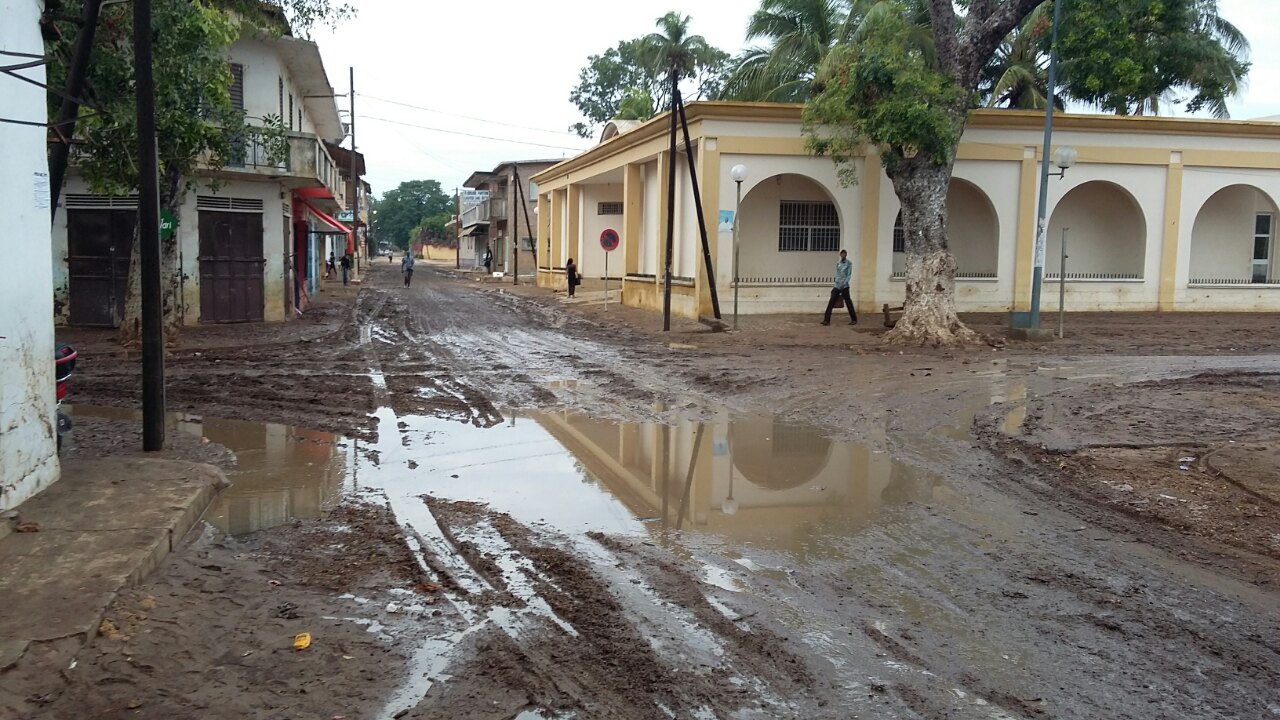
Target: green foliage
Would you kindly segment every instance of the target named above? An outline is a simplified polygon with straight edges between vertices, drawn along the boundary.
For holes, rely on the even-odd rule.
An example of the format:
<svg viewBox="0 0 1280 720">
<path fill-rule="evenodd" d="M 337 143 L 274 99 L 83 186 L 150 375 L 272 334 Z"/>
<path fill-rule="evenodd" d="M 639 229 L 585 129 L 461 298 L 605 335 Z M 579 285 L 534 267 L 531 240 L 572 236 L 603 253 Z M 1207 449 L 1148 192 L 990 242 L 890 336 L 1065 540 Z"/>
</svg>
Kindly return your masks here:
<svg viewBox="0 0 1280 720">
<path fill-rule="evenodd" d="M 242 28 L 236 14 L 214 6 L 182 0 L 156 0 L 153 5 L 153 65 L 156 84 L 156 120 L 159 155 L 163 171 L 185 177 L 191 174 L 203 158 L 216 167 L 231 149 L 232 138 L 243 124 L 243 117 L 231 104 L 229 94 L 231 79 L 225 53 Z M 76 166 L 95 192 L 116 193 L 129 192 L 138 185 L 132 46 L 132 7 L 128 4 L 113 4 L 103 8 L 84 94 L 97 111 L 82 110 L 77 138 Z M 68 26 L 47 50 L 57 58 L 69 58 L 75 31 Z M 67 7 L 71 14 L 79 15 L 79 8 Z"/>
<path fill-rule="evenodd" d="M 261 124 L 257 126 L 245 126 L 246 133 L 254 139 L 256 145 L 263 148 L 266 161 L 274 165 L 284 166 L 290 158 L 290 148 L 287 128 L 283 119 L 278 114 L 272 113 L 261 117 Z"/>
<path fill-rule="evenodd" d="M 893 0 L 762 0 L 760 7 L 751 17 L 747 31 L 747 41 L 763 43 L 747 50 L 734 61 L 722 94 L 724 99 L 775 102 L 804 102 L 814 90 L 813 84 L 832 49 L 839 44 L 855 43 L 882 23 L 902 20 L 904 9 L 908 22 L 904 40 L 907 46 L 932 58 L 932 38 L 925 4 L 919 0 L 904 3 Z"/>
<path fill-rule="evenodd" d="M 667 78 L 669 62 L 664 53 L 672 51 L 684 77 L 689 79 L 681 93 L 696 100 L 719 95 L 729 58 L 728 54 L 710 45 L 701 37 L 687 35 L 688 17 L 679 18 L 675 13 L 669 13 L 658 21 L 664 32 L 622 42 L 599 55 L 592 55 L 580 72 L 578 85 L 571 90 L 569 98 L 586 119 L 569 128 L 582 137 L 591 137 L 599 125 L 619 117 L 623 103 L 627 100 L 628 119 L 646 120 L 670 106 L 670 83 Z M 646 112 L 641 98 L 648 98 L 650 110 Z"/>
<path fill-rule="evenodd" d="M 457 243 L 456 233 L 450 232 L 445 227 L 452 217 L 451 213 L 441 213 L 426 217 L 413 229 L 411 236 L 415 242 L 422 242 L 427 244 L 448 247 L 454 247 Z"/>
<path fill-rule="evenodd" d="M 396 188 L 387 192 L 378 200 L 372 222 L 372 230 L 381 242 L 388 242 L 400 248 L 408 248 L 412 241 L 420 239 L 420 232 L 423 228 L 434 232 L 437 227 L 435 221 L 439 219 L 438 228 L 440 236 L 444 235 L 444 224 L 451 218 L 455 205 L 455 199 L 444 192 L 438 180 L 418 180 L 403 182 Z"/>
<path fill-rule="evenodd" d="M 803 118 L 807 147 L 816 154 L 830 156 L 836 161 L 842 182 L 848 184 L 856 181 L 852 159 L 861 155 L 869 142 L 879 146 L 885 167 L 892 169 L 905 157 L 924 156 L 937 165 L 950 164 L 961 131 L 954 108 L 967 94 L 949 77 L 938 70 L 924 51 L 911 49 L 908 38 L 911 29 L 904 6 L 899 3 L 900 15 L 888 16 L 865 30 L 859 42 L 837 46 L 829 55 L 817 83 L 818 91 L 806 105 Z"/>
<path fill-rule="evenodd" d="M 255 0 L 153 0 L 153 62 L 159 159 L 162 175 L 175 181 L 161 184 L 164 204 L 176 205 L 198 167 L 220 168 L 233 153 L 242 152 L 245 136 L 254 135 L 273 162 L 282 163 L 288 156 L 288 140 L 281 118 L 264 118 L 260 126 L 246 127 L 244 114 L 233 106 L 230 98 L 231 76 L 226 53 L 237 38 L 250 33 L 278 34 L 289 30 L 288 20 L 304 32 L 319 22 L 336 22 L 353 14 L 351 6 L 326 0 L 276 0 L 265 5 Z M 132 7 L 128 2 L 103 6 L 88 73 L 84 95 L 93 109 L 82 108 L 76 135 L 75 165 L 95 193 L 128 193 L 138 186 Z M 76 33 L 74 19 L 81 15 L 82 0 L 67 0 L 45 50 L 56 59 L 50 66 L 50 84 L 55 87 L 64 83 Z M 51 116 L 61 99 L 50 94 Z"/>
<path fill-rule="evenodd" d="M 984 68 L 979 84 L 979 95 L 986 107 L 1005 107 L 1017 109 L 1042 110 L 1046 105 L 1049 58 L 1047 50 L 1050 43 L 1053 5 L 1047 2 L 1035 10 L 1002 42 L 991 62 Z M 1061 93 L 1056 93 L 1055 107 L 1062 108 Z"/>
<path fill-rule="evenodd" d="M 1237 93 L 1250 67 L 1246 60 L 1248 44 L 1239 30 L 1218 16 L 1217 0 L 1071 0 L 1063 7 L 1060 47 L 1065 93 L 1076 99 L 1119 114 L 1143 114 L 1157 111 L 1163 105 L 1183 103 L 1190 113 L 1206 108 L 1221 118 L 1227 116 L 1226 100 Z"/>
</svg>

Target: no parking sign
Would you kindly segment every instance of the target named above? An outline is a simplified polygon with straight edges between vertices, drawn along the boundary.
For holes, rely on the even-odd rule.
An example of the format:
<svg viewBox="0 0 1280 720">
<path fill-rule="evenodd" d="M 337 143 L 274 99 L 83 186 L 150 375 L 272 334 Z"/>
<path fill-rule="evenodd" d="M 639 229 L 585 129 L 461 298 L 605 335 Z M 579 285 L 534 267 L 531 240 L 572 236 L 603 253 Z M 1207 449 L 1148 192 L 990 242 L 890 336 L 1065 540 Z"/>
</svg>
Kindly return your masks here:
<svg viewBox="0 0 1280 720">
<path fill-rule="evenodd" d="M 615 230 L 610 228 L 603 231 L 600 236 L 600 242 L 602 249 L 606 252 L 610 252 L 616 249 L 620 243 L 620 238 L 619 233 Z"/>
</svg>

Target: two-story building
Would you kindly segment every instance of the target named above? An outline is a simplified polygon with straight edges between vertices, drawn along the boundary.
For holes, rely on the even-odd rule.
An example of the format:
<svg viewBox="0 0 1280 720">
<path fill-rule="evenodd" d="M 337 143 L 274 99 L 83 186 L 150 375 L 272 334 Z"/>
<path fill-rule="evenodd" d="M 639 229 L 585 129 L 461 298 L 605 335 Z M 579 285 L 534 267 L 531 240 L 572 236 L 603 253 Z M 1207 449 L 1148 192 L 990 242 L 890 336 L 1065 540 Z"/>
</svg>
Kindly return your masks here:
<svg viewBox="0 0 1280 720">
<path fill-rule="evenodd" d="M 320 286 L 330 237 L 355 250 L 350 227 L 335 218 L 346 205 L 346 187 L 325 141 L 339 142 L 345 133 L 317 44 L 286 35 L 279 37 L 244 37 L 232 44 L 228 59 L 233 81 L 230 99 L 253 126 L 269 116 L 279 117 L 288 136 L 287 158 L 273 157 L 259 134 L 249 132 L 219 170 L 201 170 L 178 213 L 176 234 L 179 251 L 179 308 L 184 324 L 283 320 L 305 309 Z M 61 324 L 114 327 L 121 321 L 136 215 L 136 196 L 94 196 L 72 166 L 53 225 L 53 250 L 55 318 Z"/>
<path fill-rule="evenodd" d="M 6 280 L 0 284 L 0 399 L 0 510 L 11 509 L 58 479 L 60 470 L 56 452 L 55 417 L 54 338 L 52 318 L 52 275 L 48 261 L 50 195 L 46 147 L 47 97 L 41 85 L 47 79 L 44 65 L 30 62 L 45 56 L 40 27 L 43 0 L 0 0 L 0 45 L 6 65 L 32 64 L 0 76 L 0 92 L 7 122 L 0 122 L 0 145 L 4 155 L 0 165 L 0 188 L 8 237 L 5 247 Z"/>
<path fill-rule="evenodd" d="M 486 251 L 493 252 L 492 270 L 511 273 L 534 277 L 536 269 L 535 256 L 537 186 L 531 180 L 532 175 L 552 167 L 558 160 L 505 161 L 489 171 L 477 171 L 468 178 L 464 185 L 469 192 L 463 197 L 484 198 L 476 202 L 463 202 L 459 263 L 463 267 L 480 267 Z M 518 190 L 516 184 L 517 174 L 522 185 Z"/>
</svg>

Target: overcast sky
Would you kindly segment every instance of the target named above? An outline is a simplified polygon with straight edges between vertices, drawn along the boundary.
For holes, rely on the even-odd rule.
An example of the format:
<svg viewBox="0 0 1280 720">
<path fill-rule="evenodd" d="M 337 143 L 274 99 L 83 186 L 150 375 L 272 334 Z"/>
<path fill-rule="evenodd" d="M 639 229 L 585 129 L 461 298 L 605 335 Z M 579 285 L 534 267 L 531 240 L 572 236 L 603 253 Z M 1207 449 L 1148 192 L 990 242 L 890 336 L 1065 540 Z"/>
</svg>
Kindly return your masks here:
<svg viewBox="0 0 1280 720">
<path fill-rule="evenodd" d="M 368 160 L 368 180 L 379 195 L 409 179 L 437 179 L 450 191 L 476 170 L 488 170 L 504 160 L 570 157 L 594 143 L 567 132 L 567 127 L 581 118 L 567 98 L 587 57 L 628 39 L 654 31 L 654 20 L 675 6 L 692 17 L 691 30 L 732 55 L 742 48 L 746 20 L 759 3 L 748 0 L 637 0 L 596 4 L 559 0 L 538 3 L 494 0 L 482 3 L 407 3 L 400 0 L 361 0 L 357 17 L 333 32 L 323 29 L 315 33 L 332 84 L 339 93 L 347 92 L 349 67 L 355 67 L 357 144 Z M 1280 114 L 1280 24 L 1274 20 L 1275 0 L 1220 0 L 1221 14 L 1244 31 L 1253 45 L 1253 69 L 1246 92 L 1231 104 L 1232 117 L 1243 119 Z"/>
</svg>

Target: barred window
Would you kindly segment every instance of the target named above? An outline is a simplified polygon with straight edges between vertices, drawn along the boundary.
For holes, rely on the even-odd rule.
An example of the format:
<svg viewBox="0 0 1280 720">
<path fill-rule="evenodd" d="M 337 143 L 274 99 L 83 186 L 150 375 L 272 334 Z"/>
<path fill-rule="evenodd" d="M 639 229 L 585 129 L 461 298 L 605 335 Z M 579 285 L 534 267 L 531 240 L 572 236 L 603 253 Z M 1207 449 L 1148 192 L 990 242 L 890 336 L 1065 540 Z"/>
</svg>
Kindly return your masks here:
<svg viewBox="0 0 1280 720">
<path fill-rule="evenodd" d="M 893 240 L 892 251 L 896 253 L 905 252 L 905 233 L 902 221 L 902 214 L 900 211 L 895 220 L 893 231 Z"/>
<path fill-rule="evenodd" d="M 839 221 L 834 204 L 830 202 L 800 201 L 781 201 L 779 221 L 779 251 L 834 251 L 839 249 L 840 241 Z"/>
<path fill-rule="evenodd" d="M 600 202 L 598 205 L 598 215 L 623 215 L 624 204 L 621 202 Z"/>
</svg>

